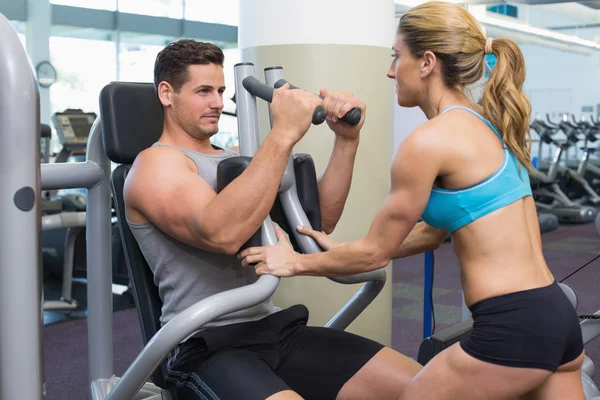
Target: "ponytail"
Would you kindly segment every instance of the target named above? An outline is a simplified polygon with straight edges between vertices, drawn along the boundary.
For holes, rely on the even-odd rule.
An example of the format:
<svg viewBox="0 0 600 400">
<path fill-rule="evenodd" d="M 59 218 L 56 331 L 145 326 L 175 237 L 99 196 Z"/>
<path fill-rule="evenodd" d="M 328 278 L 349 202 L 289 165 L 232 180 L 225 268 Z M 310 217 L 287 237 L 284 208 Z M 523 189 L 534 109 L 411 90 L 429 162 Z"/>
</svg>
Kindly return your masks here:
<svg viewBox="0 0 600 400">
<path fill-rule="evenodd" d="M 510 39 L 501 38 L 492 40 L 492 51 L 496 58 L 496 62 L 485 88 L 482 100 L 482 104 L 484 115 L 501 133 L 504 141 L 511 151 L 528 171 L 532 170 L 530 149 L 531 143 L 529 128 L 529 120 L 531 112 L 531 105 L 523 90 L 523 86 L 525 79 L 525 63 L 523 55 L 517 44 Z"/>
</svg>

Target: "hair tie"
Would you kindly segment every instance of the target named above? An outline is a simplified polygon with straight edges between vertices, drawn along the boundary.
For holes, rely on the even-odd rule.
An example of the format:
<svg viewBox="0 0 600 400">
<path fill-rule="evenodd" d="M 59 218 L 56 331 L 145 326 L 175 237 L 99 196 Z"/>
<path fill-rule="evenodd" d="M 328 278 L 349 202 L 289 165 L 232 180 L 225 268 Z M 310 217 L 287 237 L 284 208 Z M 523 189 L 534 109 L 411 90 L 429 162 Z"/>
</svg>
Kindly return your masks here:
<svg viewBox="0 0 600 400">
<path fill-rule="evenodd" d="M 486 40 L 485 46 L 484 50 L 485 54 L 492 54 L 492 46 L 493 38 L 488 37 Z"/>
</svg>

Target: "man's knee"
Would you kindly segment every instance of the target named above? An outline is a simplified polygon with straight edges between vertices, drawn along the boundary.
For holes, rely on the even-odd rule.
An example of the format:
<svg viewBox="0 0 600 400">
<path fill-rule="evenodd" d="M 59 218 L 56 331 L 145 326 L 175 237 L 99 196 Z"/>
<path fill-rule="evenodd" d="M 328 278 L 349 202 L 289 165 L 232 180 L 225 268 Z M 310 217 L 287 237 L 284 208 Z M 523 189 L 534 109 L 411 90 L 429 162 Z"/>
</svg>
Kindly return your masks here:
<svg viewBox="0 0 600 400">
<path fill-rule="evenodd" d="M 295 392 L 290 390 L 286 390 L 274 394 L 266 399 L 267 400 L 301 400 L 304 399 Z"/>
<path fill-rule="evenodd" d="M 421 370 L 422 366 L 415 361 L 389 348 L 383 348 L 370 360 L 343 386 L 338 395 L 337 400 L 358 399 L 397 399 L 416 374 Z"/>
</svg>

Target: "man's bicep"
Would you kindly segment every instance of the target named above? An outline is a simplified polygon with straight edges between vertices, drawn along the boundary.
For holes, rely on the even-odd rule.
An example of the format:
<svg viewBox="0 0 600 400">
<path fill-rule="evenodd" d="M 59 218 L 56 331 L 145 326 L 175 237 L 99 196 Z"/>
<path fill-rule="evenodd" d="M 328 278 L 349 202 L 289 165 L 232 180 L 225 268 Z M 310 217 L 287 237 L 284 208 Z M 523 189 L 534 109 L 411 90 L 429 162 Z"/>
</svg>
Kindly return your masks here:
<svg viewBox="0 0 600 400">
<path fill-rule="evenodd" d="M 211 201 L 216 197 L 215 191 L 205 180 L 183 163 L 169 163 L 164 160 L 158 165 L 146 165 L 135 171 L 129 195 L 131 199 L 130 205 L 139 212 L 154 225 L 167 234 L 185 243 L 199 247 L 206 242 L 204 236 L 209 235 L 210 223 L 202 224 L 206 208 Z"/>
</svg>

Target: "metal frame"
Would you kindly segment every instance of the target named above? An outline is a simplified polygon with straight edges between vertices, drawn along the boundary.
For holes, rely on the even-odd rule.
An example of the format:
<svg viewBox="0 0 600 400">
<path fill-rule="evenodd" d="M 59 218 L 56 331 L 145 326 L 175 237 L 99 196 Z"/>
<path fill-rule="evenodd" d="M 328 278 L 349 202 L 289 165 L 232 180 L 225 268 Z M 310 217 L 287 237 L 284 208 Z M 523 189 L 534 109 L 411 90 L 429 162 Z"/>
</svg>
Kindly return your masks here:
<svg viewBox="0 0 600 400">
<path fill-rule="evenodd" d="M 273 295 L 279 283 L 279 278 L 264 274 L 253 284 L 213 295 L 193 305 L 172 319 L 151 339 L 125 373 L 122 378 L 102 379 L 92 383 L 93 399 L 122 400 L 134 398 L 139 399 L 155 398 L 158 392 L 155 386 L 145 383 L 153 371 L 172 348 L 202 327 L 206 323 L 223 315 L 262 303 Z M 260 146 L 256 99 L 243 88 L 242 81 L 248 76 L 253 75 L 254 65 L 247 63 L 235 65 L 237 102 L 238 108 L 238 126 L 240 137 L 240 155 L 252 157 Z M 333 279 L 337 282 L 348 284 L 366 282 L 356 295 L 332 318 L 326 326 L 338 329 L 344 329 L 366 308 L 382 289 L 385 283 L 385 270 L 380 270 L 354 276 Z M 292 157 L 285 171 L 280 185 L 279 194 L 285 214 L 292 226 L 309 223 L 298 199 L 293 170 Z M 264 245 L 272 245 L 278 242 L 270 217 L 268 215 L 261 227 L 261 238 Z M 321 250 L 313 239 L 302 235 L 296 236 L 303 251 L 312 253 Z M 266 81 L 275 82 L 275 75 L 269 75 Z M 150 397 L 137 393 L 141 389 L 146 391 Z"/>
<path fill-rule="evenodd" d="M 153 399 L 169 397 L 152 385 L 144 384 L 152 372 L 172 348 L 207 322 L 225 314 L 255 305 L 272 296 L 279 283 L 279 278 L 267 275 L 260 277 L 254 284 L 212 296 L 192 306 L 166 324 L 145 347 L 120 380 L 113 376 L 111 261 L 111 200 L 109 181 L 111 166 L 103 145 L 100 117 L 94 122 L 89 138 L 85 162 L 65 164 L 40 164 L 40 126 L 38 86 L 29 60 L 11 23 L 0 13 L 0 76 L 4 77 L 0 94 L 0 172 L 0 217 L 2 221 L 0 235 L 0 304 L 20 304 L 19 308 L 0 306 L 0 398 L 32 400 L 42 400 L 43 380 L 41 333 L 41 276 L 40 272 L 41 190 L 87 188 L 87 207 L 85 219 L 87 237 L 88 305 L 88 345 L 89 375 L 93 399 Z M 345 284 L 368 282 L 329 323 L 330 327 L 344 329 L 371 302 L 385 285 L 385 269 L 334 280 Z M 253 154 L 258 147 L 258 124 L 255 98 L 247 94 L 239 85 L 237 100 L 243 104 L 238 122 L 244 154 Z M 286 214 L 293 225 L 309 222 L 298 201 L 293 174 L 287 171 L 280 188 Z M 274 245 L 278 240 L 268 218 L 263 225 L 263 244 Z M 236 84 L 253 71 L 253 65 L 236 67 Z M 321 251 L 315 242 L 299 236 L 299 242 L 307 252 Z M 25 369 L 28 374 L 28 384 L 23 386 L 21 373 Z M 74 223 L 82 224 L 77 217 Z"/>
<path fill-rule="evenodd" d="M 41 400 L 43 375 L 42 363 L 40 247 L 39 228 L 41 215 L 39 178 L 40 146 L 40 113 L 38 85 L 31 64 L 15 31 L 8 20 L 0 13 L 0 87 L 0 186 L 0 221 L 0 290 L 0 339 L 0 399 L 14 399 Z M 27 384 L 23 384 L 23 370 L 27 375 Z M 20 306 L 8 307 L 16 304 Z"/>
</svg>

